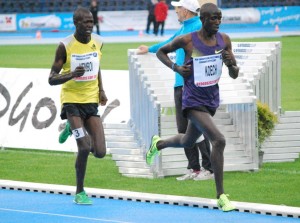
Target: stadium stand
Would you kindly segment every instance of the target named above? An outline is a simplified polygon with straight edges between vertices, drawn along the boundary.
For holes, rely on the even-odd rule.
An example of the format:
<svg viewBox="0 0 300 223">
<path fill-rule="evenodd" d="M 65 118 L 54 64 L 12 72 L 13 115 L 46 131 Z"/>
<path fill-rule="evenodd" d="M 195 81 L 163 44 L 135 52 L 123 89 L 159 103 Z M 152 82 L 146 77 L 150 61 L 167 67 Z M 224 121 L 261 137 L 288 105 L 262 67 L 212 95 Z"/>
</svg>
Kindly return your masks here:
<svg viewBox="0 0 300 223">
<path fill-rule="evenodd" d="M 62 12 L 73 12 L 78 6 L 89 7 L 90 5 L 90 0 L 63 0 L 65 1 L 57 0 L 29 0 L 25 1 L 21 0 L 0 0 L 0 13 L 29 13 Z M 100 0 L 99 3 L 99 11 L 114 11 L 135 10 L 146 10 L 147 6 L 148 0 Z M 170 8 L 172 7 L 170 4 L 171 0 L 166 0 Z"/>
<path fill-rule="evenodd" d="M 21 0 L 0 0 L 0 13 L 41 13 L 64 12 L 73 12 L 78 6 L 89 7 L 90 3 L 90 0 L 63 0 L 65 1 L 57 0 L 29 0 L 25 1 Z M 219 7 L 224 8 L 258 7 L 285 6 L 300 6 L 300 0 L 251 0 L 253 1 L 245 0 L 219 0 L 218 3 Z M 136 10 L 146 10 L 148 1 L 151 0 L 100 0 L 99 3 L 99 11 L 113 11 Z M 170 8 L 173 8 L 170 4 L 171 0 L 166 1 Z"/>
</svg>

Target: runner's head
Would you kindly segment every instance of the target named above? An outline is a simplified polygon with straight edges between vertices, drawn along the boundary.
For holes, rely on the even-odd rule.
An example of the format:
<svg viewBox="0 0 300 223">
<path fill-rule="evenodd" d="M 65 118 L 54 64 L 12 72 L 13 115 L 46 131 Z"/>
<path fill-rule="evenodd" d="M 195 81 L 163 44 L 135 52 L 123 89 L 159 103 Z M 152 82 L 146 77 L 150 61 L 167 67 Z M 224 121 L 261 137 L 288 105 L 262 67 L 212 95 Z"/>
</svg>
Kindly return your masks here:
<svg viewBox="0 0 300 223">
<path fill-rule="evenodd" d="M 73 17 L 73 21 L 76 28 L 76 30 L 75 34 L 76 38 L 80 37 L 90 38 L 93 28 L 93 18 L 92 14 L 88 9 L 81 7 L 79 7 L 74 13 Z"/>
<path fill-rule="evenodd" d="M 214 34 L 218 32 L 220 24 L 221 24 L 222 15 L 221 11 L 215 4 L 211 3 L 205 3 L 200 9 L 200 21 L 201 19 L 203 29 L 207 32 L 211 34 Z"/>
</svg>

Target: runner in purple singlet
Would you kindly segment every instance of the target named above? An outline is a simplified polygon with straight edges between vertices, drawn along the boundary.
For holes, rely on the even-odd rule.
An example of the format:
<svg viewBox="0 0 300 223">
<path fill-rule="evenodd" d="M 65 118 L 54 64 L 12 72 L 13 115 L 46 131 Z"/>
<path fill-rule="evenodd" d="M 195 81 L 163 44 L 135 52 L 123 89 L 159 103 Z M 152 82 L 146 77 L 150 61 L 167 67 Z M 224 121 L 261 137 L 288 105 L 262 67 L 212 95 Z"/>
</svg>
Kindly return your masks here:
<svg viewBox="0 0 300 223">
<path fill-rule="evenodd" d="M 153 163 L 155 157 L 160 154 L 160 150 L 169 147 L 189 147 L 193 145 L 197 139 L 202 133 L 208 138 L 212 145 L 211 160 L 215 178 L 217 197 L 217 205 L 224 211 L 231 211 L 235 209 L 234 205 L 230 201 L 224 191 L 223 184 L 224 150 L 226 143 L 225 136 L 221 133 L 212 119 L 220 103 L 218 82 L 222 73 L 222 65 L 225 64 L 228 68 L 229 76 L 234 79 L 238 77 L 239 69 L 236 64 L 236 61 L 232 52 L 231 40 L 227 34 L 218 32 L 222 17 L 221 11 L 215 4 L 207 3 L 202 6 L 200 10 L 200 19 L 202 23 L 202 27 L 199 31 L 177 37 L 171 42 L 160 48 L 157 53 L 157 57 L 167 66 L 184 77 L 182 104 L 183 113 L 189 121 L 186 133 L 176 135 L 166 139 L 161 139 L 156 135 L 152 137 L 152 142 L 146 156 L 146 161 L 149 165 Z M 180 66 L 172 62 L 167 54 L 180 48 L 183 48 L 185 52 L 185 65 Z"/>
</svg>

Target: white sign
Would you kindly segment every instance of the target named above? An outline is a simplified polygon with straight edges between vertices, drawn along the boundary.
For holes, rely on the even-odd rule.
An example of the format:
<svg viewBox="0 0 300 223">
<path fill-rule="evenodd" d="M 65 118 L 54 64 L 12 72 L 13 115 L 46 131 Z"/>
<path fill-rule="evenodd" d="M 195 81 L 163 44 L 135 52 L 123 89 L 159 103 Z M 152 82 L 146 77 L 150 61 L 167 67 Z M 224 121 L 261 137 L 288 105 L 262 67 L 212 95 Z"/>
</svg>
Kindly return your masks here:
<svg viewBox="0 0 300 223">
<path fill-rule="evenodd" d="M 98 77 L 97 76 L 99 69 L 100 62 L 99 61 L 99 56 L 97 52 L 89 52 L 91 53 L 83 54 L 72 54 L 71 57 L 71 71 L 73 71 L 77 68 L 75 67 L 81 66 L 85 68 L 85 72 L 83 76 L 77 77 L 74 78 L 75 81 L 89 81 L 94 80 Z"/>
<path fill-rule="evenodd" d="M 50 69 L 28 69 L 0 68 L 0 147 L 40 149 L 50 150 L 71 151 L 77 151 L 77 146 L 73 137 L 69 139 L 63 144 L 59 144 L 58 139 L 59 133 L 58 129 L 60 124 L 66 122 L 60 119 L 60 93 L 61 85 L 49 86 L 48 79 Z M 102 70 L 102 77 L 108 101 L 107 105 L 116 99 L 120 100 L 120 106 L 112 110 L 106 117 L 104 123 L 127 123 L 130 117 L 129 96 L 129 82 L 128 71 L 120 71 Z M 99 110 L 100 116 L 107 106 L 100 106 Z"/>
<path fill-rule="evenodd" d="M 16 14 L 0 14 L 0 31 L 16 31 Z"/>
<path fill-rule="evenodd" d="M 54 15 L 43 15 L 45 16 L 31 17 L 29 16 L 23 19 L 20 19 L 19 22 L 19 26 L 21 29 L 25 29 L 44 28 L 59 28 L 61 25 L 61 20 L 58 16 Z"/>
<path fill-rule="evenodd" d="M 130 31 L 131 30 L 145 30 L 146 28 L 148 12 L 147 10 L 140 10 L 138 11 L 99 11 L 98 14 L 103 20 L 100 24 L 100 29 L 104 31 L 113 31 L 126 30 Z M 173 29 L 178 30 L 181 26 L 179 22 L 178 23 L 178 18 L 176 14 L 175 10 L 170 10 L 169 9 L 167 18 L 165 22 L 165 29 Z M 150 29 L 153 30 L 153 24 Z"/>
<path fill-rule="evenodd" d="M 194 78 L 194 84 L 198 87 L 206 87 L 211 86 L 217 84 L 221 76 L 222 72 L 222 58 L 221 54 L 216 54 L 218 55 L 213 55 L 198 57 L 193 58 Z"/>
</svg>

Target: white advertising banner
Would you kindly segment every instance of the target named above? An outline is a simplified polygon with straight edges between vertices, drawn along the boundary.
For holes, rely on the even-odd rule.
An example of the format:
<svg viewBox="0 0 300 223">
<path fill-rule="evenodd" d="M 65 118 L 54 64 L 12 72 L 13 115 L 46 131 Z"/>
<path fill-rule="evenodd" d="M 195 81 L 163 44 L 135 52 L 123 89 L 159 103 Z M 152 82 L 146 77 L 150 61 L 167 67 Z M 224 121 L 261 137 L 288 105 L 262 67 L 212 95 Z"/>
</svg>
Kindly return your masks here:
<svg viewBox="0 0 300 223">
<path fill-rule="evenodd" d="M 58 139 L 59 133 L 58 126 L 66 121 L 60 119 L 60 85 L 52 86 L 48 84 L 49 69 L 28 69 L 0 68 L 0 147 L 15 148 L 22 148 L 66 151 L 77 151 L 77 147 L 73 137 L 69 139 L 63 144 L 59 144 Z M 116 99 L 120 100 L 120 106 L 112 110 L 105 118 L 104 123 L 127 123 L 130 117 L 129 96 L 129 82 L 128 71 L 118 71 L 102 70 L 102 77 L 108 101 L 107 105 L 99 107 L 99 114 L 102 115 L 108 104 Z"/>
<path fill-rule="evenodd" d="M 230 8 L 226 8 L 222 9 L 222 23 L 220 31 L 225 32 L 226 29 L 241 29 L 241 33 L 247 31 L 247 28 L 261 29 L 270 28 L 274 29 L 276 25 L 282 28 L 287 27 L 291 28 L 292 26 L 296 31 L 300 23 L 300 6 L 281 6 L 279 7 L 266 7 Z M 73 12 L 64 12 L 44 13 L 40 13 L 1 14 L 0 15 L 0 31 L 36 31 L 36 30 L 56 32 L 63 31 L 74 31 L 75 29 L 73 22 Z M 148 12 L 147 10 L 129 11 L 100 11 L 97 12 L 101 31 L 144 31 L 146 27 Z M 167 18 L 165 22 L 165 30 L 177 30 L 181 27 L 176 13 L 173 7 L 170 7 Z M 150 29 L 153 30 L 153 24 Z"/>
<path fill-rule="evenodd" d="M 16 23 L 16 14 L 0 14 L 0 31 L 15 31 L 17 30 Z"/>
<path fill-rule="evenodd" d="M 58 29 L 62 24 L 61 18 L 53 14 L 50 15 L 46 14 L 48 15 L 36 16 L 28 16 L 24 18 L 22 18 L 17 22 L 20 24 L 18 24 L 21 29 L 34 29 L 39 28 L 37 29 L 46 28 Z"/>
<path fill-rule="evenodd" d="M 145 30 L 147 21 L 148 11 L 144 10 L 140 10 L 142 11 L 99 11 L 98 13 L 98 17 L 103 18 L 100 20 L 100 24 L 101 30 L 106 31 L 130 30 Z M 165 22 L 165 29 L 173 29 L 178 30 L 181 26 L 179 22 L 178 23 L 178 18 L 176 14 L 175 10 L 170 10 L 169 9 L 167 18 Z M 152 30 L 153 29 L 153 25 L 152 24 L 151 29 Z"/>
</svg>

